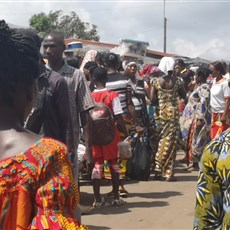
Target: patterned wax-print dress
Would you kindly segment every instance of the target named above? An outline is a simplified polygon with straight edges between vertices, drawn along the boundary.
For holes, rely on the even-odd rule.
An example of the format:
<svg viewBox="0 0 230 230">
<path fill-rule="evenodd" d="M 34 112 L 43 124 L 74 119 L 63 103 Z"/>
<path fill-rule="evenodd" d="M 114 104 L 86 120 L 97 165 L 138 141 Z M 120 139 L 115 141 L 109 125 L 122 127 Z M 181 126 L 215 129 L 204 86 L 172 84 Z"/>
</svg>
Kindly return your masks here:
<svg viewBox="0 0 230 230">
<path fill-rule="evenodd" d="M 78 188 L 73 178 L 67 149 L 65 145 L 51 138 L 42 138 L 27 150 L 12 157 L 0 161 L 0 230 L 27 229 L 40 229 L 38 230 L 48 229 L 63 230 L 88 229 L 87 227 L 80 225 L 74 217 L 74 213 L 79 201 L 79 195 Z"/>
<path fill-rule="evenodd" d="M 219 229 L 226 230 L 230 229 L 230 128 L 229 128 L 214 139 L 206 146 L 203 154 L 201 158 L 200 168 L 197 188 L 196 197 L 196 203 L 194 225 L 194 230 L 202 229 Z"/>
<path fill-rule="evenodd" d="M 199 162 L 201 156 L 203 152 L 204 147 L 208 142 L 210 140 L 209 135 L 211 127 L 211 120 L 210 97 L 210 89 L 209 85 L 205 83 L 196 88 L 190 95 L 188 102 L 186 106 L 180 119 L 180 127 L 182 135 L 183 140 L 187 143 L 187 151 L 186 155 L 189 162 Z M 197 128 L 197 124 L 198 120 L 201 124 L 202 128 L 200 129 Z"/>
<path fill-rule="evenodd" d="M 155 169 L 156 173 L 162 174 L 163 177 L 172 177 L 174 174 L 174 163 L 177 149 L 176 149 L 179 131 L 179 113 L 177 101 L 178 101 L 178 91 L 183 85 L 182 79 L 178 78 L 177 79 L 174 86 L 171 90 L 168 90 L 161 88 L 160 84 L 157 78 L 154 78 L 152 83 L 156 90 L 159 103 L 158 107 L 156 107 L 155 119 L 156 123 L 156 134 L 157 150 L 155 158 Z"/>
</svg>

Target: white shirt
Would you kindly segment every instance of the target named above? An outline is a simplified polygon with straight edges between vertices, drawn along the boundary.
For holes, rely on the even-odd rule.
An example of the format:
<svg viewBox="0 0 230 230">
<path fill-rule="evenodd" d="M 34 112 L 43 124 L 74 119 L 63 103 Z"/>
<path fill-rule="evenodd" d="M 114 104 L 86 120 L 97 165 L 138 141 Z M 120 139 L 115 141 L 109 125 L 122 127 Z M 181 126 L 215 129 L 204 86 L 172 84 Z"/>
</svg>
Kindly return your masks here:
<svg viewBox="0 0 230 230">
<path fill-rule="evenodd" d="M 227 79 L 223 79 L 218 82 L 217 83 L 215 78 L 213 81 L 213 84 L 211 88 L 211 98 L 210 103 L 212 111 L 212 112 L 217 113 L 222 113 L 224 112 L 225 100 L 226 98 L 230 98 L 230 86 L 229 88 Z"/>
<path fill-rule="evenodd" d="M 123 109 L 122 109 L 120 101 L 119 96 L 118 96 L 114 98 L 112 102 L 112 104 L 114 115 L 123 114 Z"/>
</svg>

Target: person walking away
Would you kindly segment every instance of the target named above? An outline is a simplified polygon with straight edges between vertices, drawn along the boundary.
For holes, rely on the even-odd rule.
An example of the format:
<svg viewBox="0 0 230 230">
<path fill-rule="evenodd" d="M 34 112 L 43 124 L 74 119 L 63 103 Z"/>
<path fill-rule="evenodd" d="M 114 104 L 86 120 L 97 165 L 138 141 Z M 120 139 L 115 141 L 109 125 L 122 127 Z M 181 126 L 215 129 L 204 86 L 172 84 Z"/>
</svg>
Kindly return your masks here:
<svg viewBox="0 0 230 230">
<path fill-rule="evenodd" d="M 118 150 L 118 145 L 117 145 L 120 140 L 118 129 L 116 128 L 115 132 L 115 136 L 111 143 L 104 145 L 93 145 L 93 156 L 95 164 L 92 173 L 92 181 L 94 196 L 94 200 L 93 207 L 97 208 L 101 207 L 105 205 L 104 200 L 100 194 L 100 184 L 103 172 L 104 166 L 104 161 L 105 159 L 108 163 L 111 174 L 112 179 L 113 195 L 113 200 L 112 204 L 116 206 L 121 206 L 124 202 L 123 200 L 119 198 L 119 192 L 118 194 L 119 186 L 119 167 L 117 162 Z M 105 87 L 107 79 L 107 72 L 105 68 L 101 67 L 96 67 L 93 73 L 93 78 L 96 88 L 92 94 L 95 102 L 102 102 L 106 104 L 114 114 L 115 121 L 114 125 L 118 127 L 122 133 L 123 132 L 124 136 L 129 136 L 126 130 L 124 121 L 121 115 L 123 112 L 120 102 L 118 94 L 116 92 L 110 91 Z"/>
<path fill-rule="evenodd" d="M 211 131 L 210 135 L 211 139 L 215 138 L 218 135 L 229 127 L 230 127 L 230 88 L 228 83 L 228 79 L 224 78 L 225 73 L 225 69 L 221 61 L 217 61 L 211 64 L 210 65 L 210 70 L 214 79 L 213 82 L 211 89 L 211 98 L 210 102 L 212 113 L 212 118 Z"/>
<path fill-rule="evenodd" d="M 132 100 L 132 96 L 131 92 L 132 90 L 130 80 L 128 77 L 118 72 L 119 63 L 119 59 L 117 54 L 113 53 L 108 53 L 105 58 L 105 63 L 108 75 L 108 79 L 106 83 L 106 88 L 109 90 L 114 91 L 118 93 L 123 112 L 122 116 L 125 122 L 129 136 L 131 131 L 132 126 L 135 131 L 139 133 L 142 129 L 139 123 L 137 118 L 137 114 Z M 128 193 L 124 186 L 124 181 L 126 177 L 126 170 L 127 160 L 118 159 L 120 180 L 120 190 L 119 188 L 120 195 L 126 197 Z M 109 168 L 107 164 L 105 164 L 105 177 L 109 179 L 112 177 L 109 172 Z M 125 140 L 124 134 L 120 132 L 120 136 L 121 140 Z M 113 193 L 110 192 L 109 195 Z"/>
<path fill-rule="evenodd" d="M 185 159 L 187 162 L 187 166 L 191 161 L 192 165 L 188 169 L 194 170 L 198 170 L 198 164 L 202 155 L 204 147 L 210 140 L 209 134 L 211 127 L 211 120 L 210 97 L 210 87 L 206 82 L 208 75 L 208 70 L 203 68 L 199 68 L 195 75 L 195 87 L 193 91 L 190 95 L 186 106 L 180 119 L 180 124 L 182 135 L 182 139 L 187 143 L 186 150 L 186 155 Z"/>
<path fill-rule="evenodd" d="M 179 128 L 179 112 L 177 104 L 178 98 L 179 96 L 184 99 L 186 98 L 186 92 L 183 86 L 182 78 L 177 78 L 173 76 L 174 59 L 170 57 L 163 57 L 160 62 L 158 67 L 165 74 L 158 78 L 153 79 L 151 91 L 151 101 L 154 103 L 157 99 L 159 105 L 156 109 L 155 117 L 156 123 L 156 133 L 158 146 L 156 155 L 155 160 L 155 179 L 163 179 L 166 181 L 175 181 L 176 179 L 174 176 L 174 164 L 176 156 L 177 148 L 176 149 L 177 144 Z"/>
</svg>

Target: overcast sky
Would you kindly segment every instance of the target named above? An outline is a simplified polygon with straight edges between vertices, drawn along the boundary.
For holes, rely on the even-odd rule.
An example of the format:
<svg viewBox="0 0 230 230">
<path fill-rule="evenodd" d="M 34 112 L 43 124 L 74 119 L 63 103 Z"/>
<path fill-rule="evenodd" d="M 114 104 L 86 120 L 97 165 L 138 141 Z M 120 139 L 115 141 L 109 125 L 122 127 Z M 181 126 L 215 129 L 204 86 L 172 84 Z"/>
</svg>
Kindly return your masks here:
<svg viewBox="0 0 230 230">
<path fill-rule="evenodd" d="M 83 21 L 97 25 L 101 42 L 119 44 L 119 39 L 123 38 L 145 41 L 150 43 L 149 49 L 163 52 L 163 36 L 164 0 L 154 1 L 85 1 L 70 1 L 66 0 L 60 1 L 0 1 L 0 6 L 1 18 L 7 22 L 28 27 L 30 16 L 43 12 L 47 14 L 51 11 L 59 10 L 63 10 L 64 14 L 68 14 L 71 11 L 75 11 Z M 167 19 L 167 41 L 166 52 L 184 56 L 205 58 L 213 61 L 221 59 L 230 60 L 230 0 L 218 0 L 214 1 L 200 0 L 193 0 L 187 1 L 179 0 L 175 1 L 171 0 L 165 0 L 165 15 Z"/>
</svg>

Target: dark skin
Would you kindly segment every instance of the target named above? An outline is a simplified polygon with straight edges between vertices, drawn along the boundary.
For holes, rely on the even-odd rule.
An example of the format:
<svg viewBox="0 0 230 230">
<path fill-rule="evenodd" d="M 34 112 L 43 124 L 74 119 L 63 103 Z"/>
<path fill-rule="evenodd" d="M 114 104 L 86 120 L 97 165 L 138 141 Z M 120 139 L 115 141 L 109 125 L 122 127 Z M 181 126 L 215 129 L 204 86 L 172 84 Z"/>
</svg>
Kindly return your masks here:
<svg viewBox="0 0 230 230">
<path fill-rule="evenodd" d="M 129 75 L 130 80 L 135 84 L 136 84 L 136 77 L 137 67 L 134 63 L 133 65 L 127 67 L 125 71 L 125 73 L 128 77 Z M 139 95 L 143 98 L 141 98 L 143 102 L 143 107 L 146 108 L 146 103 L 145 96 L 143 95 Z M 138 125 L 136 129 L 137 131 L 137 133 L 142 133 L 143 131 L 143 129 Z M 130 92 L 130 96 L 132 102 L 132 95 Z M 133 108 L 130 108 L 135 110 L 135 108 L 133 104 Z M 137 121 L 137 117 L 135 117 L 136 119 Z M 135 113 L 136 115 L 136 112 Z M 148 127 L 148 124 L 147 125 Z"/>
<path fill-rule="evenodd" d="M 124 134 L 125 138 L 128 137 L 128 133 L 126 127 L 125 128 L 125 123 L 121 115 L 122 114 L 119 114 L 115 115 L 115 118 L 117 125 L 118 130 Z M 93 79 L 95 83 L 97 89 L 104 89 L 106 85 L 106 81 L 100 82 L 96 82 L 95 79 Z"/>
<path fill-rule="evenodd" d="M 136 130 L 138 133 L 141 129 L 141 128 L 137 120 L 137 116 L 134 105 L 132 100 L 132 96 L 131 92 L 127 92 L 126 95 L 127 100 L 128 110 L 133 120 L 135 125 L 136 125 Z M 117 72 L 117 70 L 113 68 L 107 68 L 107 73 L 113 73 Z"/>
<path fill-rule="evenodd" d="M 159 77 L 158 80 L 162 89 L 169 90 L 173 89 L 173 88 L 175 84 L 177 79 L 171 75 L 167 75 L 169 76 Z M 155 103 L 157 98 L 156 99 L 157 92 L 155 88 L 156 87 L 151 87 L 150 92 L 150 99 L 152 103 Z M 186 92 L 183 86 L 182 88 L 180 88 L 178 92 L 179 96 L 185 100 L 186 100 Z"/>
<path fill-rule="evenodd" d="M 24 119 L 27 115 L 31 108 L 33 96 L 33 87 L 22 91 L 16 92 L 13 104 L 12 106 L 6 105 L 0 101 L 0 151 L 1 155 L 0 156 L 0 160 L 2 160 L 16 155 L 25 151 L 41 138 L 41 136 L 35 134 L 23 128 Z"/>
<path fill-rule="evenodd" d="M 48 63 L 52 70 L 56 71 L 56 72 L 63 66 L 64 62 L 63 58 L 62 56 L 66 47 L 65 46 L 64 41 L 62 36 L 53 36 L 49 35 L 44 39 L 43 44 L 43 48 L 44 54 L 45 54 L 48 61 Z"/>
<path fill-rule="evenodd" d="M 64 63 L 63 56 L 62 58 L 65 48 L 66 48 L 64 42 L 64 37 L 59 35 L 49 35 L 44 39 L 43 43 L 43 47 L 44 53 L 45 54 L 48 61 L 48 63 L 52 70 L 58 72 L 63 65 Z M 88 172 L 92 171 L 93 167 L 94 167 L 92 155 L 92 144 L 90 130 L 90 126 L 89 111 L 83 111 L 80 115 L 81 123 L 83 127 L 83 132 L 85 141 L 86 153 L 87 168 Z"/>
<path fill-rule="evenodd" d="M 140 125 L 137 119 L 137 116 L 135 108 L 132 100 L 132 96 L 131 92 L 127 92 L 126 99 L 127 97 L 127 100 L 128 110 L 133 120 L 136 130 L 137 133 L 141 133 L 143 130 Z M 107 68 L 107 73 L 112 73 L 116 72 L 116 69 L 111 68 Z"/>
<path fill-rule="evenodd" d="M 137 117 L 136 111 L 132 100 L 132 96 L 131 92 L 126 91 L 126 96 L 128 111 L 130 114 L 136 127 L 136 132 L 138 133 L 142 133 L 143 131 L 143 129 L 141 127 L 138 122 Z M 115 66 L 113 67 L 109 67 L 107 68 L 107 72 L 108 74 L 112 73 L 116 73 L 117 71 L 117 67 L 119 66 Z M 122 190 L 125 190 L 124 185 L 124 184 L 123 180 L 120 180 L 120 185 Z M 119 122 L 118 124 L 118 128 L 120 131 Z M 126 138 L 126 135 L 125 136 Z"/>
<path fill-rule="evenodd" d="M 114 199 L 119 199 L 119 173 L 117 172 L 112 172 L 111 175 L 112 179 L 113 191 Z M 115 115 L 115 118 L 117 125 L 118 130 L 122 132 L 126 138 L 128 135 L 128 133 L 125 126 L 125 123 L 120 113 L 119 115 Z M 96 202 L 101 202 L 100 187 L 100 183 L 101 181 L 97 179 L 93 179 L 92 181 L 94 193 L 95 198 Z M 93 79 L 95 83 L 97 89 L 104 89 L 106 84 L 106 80 L 104 81 L 98 82 Z"/>
</svg>

